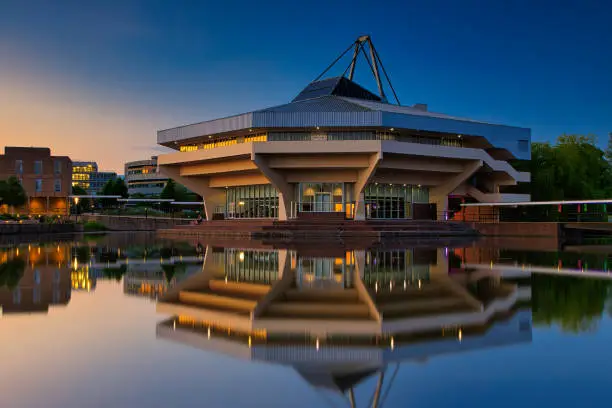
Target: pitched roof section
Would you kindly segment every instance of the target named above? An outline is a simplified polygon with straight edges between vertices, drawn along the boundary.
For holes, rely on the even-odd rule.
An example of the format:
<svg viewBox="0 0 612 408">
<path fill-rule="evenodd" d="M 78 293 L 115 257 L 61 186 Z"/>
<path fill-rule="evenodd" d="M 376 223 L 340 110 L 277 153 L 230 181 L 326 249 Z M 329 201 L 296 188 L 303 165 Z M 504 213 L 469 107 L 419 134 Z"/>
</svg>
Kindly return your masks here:
<svg viewBox="0 0 612 408">
<path fill-rule="evenodd" d="M 297 102 L 324 96 L 341 96 L 373 101 L 381 101 L 381 98 L 354 82 L 344 77 L 334 77 L 312 82 L 303 89 L 291 102 Z"/>
<path fill-rule="evenodd" d="M 374 110 L 356 103 L 351 100 L 332 96 L 322 96 L 300 101 L 296 101 L 286 104 L 260 110 L 255 112 L 364 112 Z"/>
<path fill-rule="evenodd" d="M 371 110 L 384 112 L 431 117 L 445 119 L 464 121 L 477 123 L 490 124 L 486 122 L 465 118 L 452 116 L 440 113 L 432 112 L 415 108 L 410 106 L 401 106 L 380 102 L 363 100 L 349 97 L 342 97 L 341 99 Z"/>
</svg>

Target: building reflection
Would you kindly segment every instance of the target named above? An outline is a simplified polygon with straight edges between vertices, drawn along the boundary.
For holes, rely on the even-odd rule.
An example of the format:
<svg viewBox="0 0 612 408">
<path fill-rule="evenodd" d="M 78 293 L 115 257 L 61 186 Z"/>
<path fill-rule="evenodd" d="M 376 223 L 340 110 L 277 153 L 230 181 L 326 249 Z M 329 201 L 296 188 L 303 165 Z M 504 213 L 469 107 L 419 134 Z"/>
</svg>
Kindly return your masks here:
<svg viewBox="0 0 612 408">
<path fill-rule="evenodd" d="M 71 297 L 71 281 L 70 268 L 67 261 L 70 253 L 66 246 L 57 245 L 34 245 L 30 244 L 16 247 L 0 248 L 0 306 L 3 314 L 18 313 L 47 313 L 50 306 L 67 305 Z"/>
<path fill-rule="evenodd" d="M 353 388 L 366 378 L 376 375 L 379 380 L 371 398 L 375 407 L 381 400 L 385 381 L 393 383 L 389 367 L 409 360 L 423 360 L 443 354 L 531 341 L 531 314 L 528 307 L 531 297 L 530 279 L 507 281 L 494 272 L 473 271 L 455 266 L 453 251 L 443 248 L 355 250 L 342 250 L 319 257 L 293 249 L 256 249 L 207 247 L 202 272 L 191 276 L 161 297 L 157 306 L 158 312 L 174 316 L 157 325 L 157 337 L 204 349 L 216 351 L 247 359 L 290 365 L 312 385 L 338 391 L 354 404 Z"/>
</svg>

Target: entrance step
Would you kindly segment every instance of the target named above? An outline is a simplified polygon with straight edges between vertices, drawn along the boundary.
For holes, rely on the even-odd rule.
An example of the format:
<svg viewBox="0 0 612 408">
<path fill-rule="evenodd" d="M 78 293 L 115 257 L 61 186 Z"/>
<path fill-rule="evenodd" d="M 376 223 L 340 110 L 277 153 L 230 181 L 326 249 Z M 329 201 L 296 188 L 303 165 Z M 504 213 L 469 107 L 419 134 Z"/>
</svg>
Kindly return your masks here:
<svg viewBox="0 0 612 408">
<path fill-rule="evenodd" d="M 179 294 L 179 301 L 184 304 L 193 305 L 201 307 L 206 307 L 211 306 L 217 309 L 232 311 L 236 311 L 249 312 L 255 308 L 257 304 L 256 300 L 239 299 L 234 297 L 224 296 L 216 294 L 197 291 L 181 291 Z"/>
</svg>

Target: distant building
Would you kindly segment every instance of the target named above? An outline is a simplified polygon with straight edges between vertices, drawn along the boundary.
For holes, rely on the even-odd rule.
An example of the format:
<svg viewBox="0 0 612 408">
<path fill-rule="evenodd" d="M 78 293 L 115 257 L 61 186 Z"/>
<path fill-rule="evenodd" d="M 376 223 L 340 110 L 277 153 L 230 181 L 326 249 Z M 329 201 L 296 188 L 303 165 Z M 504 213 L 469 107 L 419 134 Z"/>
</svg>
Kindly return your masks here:
<svg viewBox="0 0 612 408">
<path fill-rule="evenodd" d="M 12 176 L 19 179 L 26 192 L 28 199 L 27 203 L 16 211 L 33 214 L 68 214 L 68 196 L 71 192 L 72 162 L 68 156 L 52 156 L 49 148 L 23 147 L 5 147 L 5 154 L 0 156 L 0 180 L 5 180 Z M 0 208 L 0 212 L 8 210 L 5 208 Z"/>
<path fill-rule="evenodd" d="M 157 155 L 148 160 L 144 160 L 129 162 L 125 163 L 125 170 L 124 175 L 128 190 L 129 195 L 140 194 L 147 197 L 155 196 L 159 196 L 168 181 L 168 177 L 158 172 L 157 163 Z"/>
<path fill-rule="evenodd" d="M 111 180 L 114 180 L 118 175 L 114 172 L 99 172 L 97 163 L 92 161 L 79 161 L 77 162 L 73 162 L 72 177 L 72 186 L 78 186 L 86 190 L 88 194 L 93 195 L 100 193 L 106 183 Z"/>
</svg>

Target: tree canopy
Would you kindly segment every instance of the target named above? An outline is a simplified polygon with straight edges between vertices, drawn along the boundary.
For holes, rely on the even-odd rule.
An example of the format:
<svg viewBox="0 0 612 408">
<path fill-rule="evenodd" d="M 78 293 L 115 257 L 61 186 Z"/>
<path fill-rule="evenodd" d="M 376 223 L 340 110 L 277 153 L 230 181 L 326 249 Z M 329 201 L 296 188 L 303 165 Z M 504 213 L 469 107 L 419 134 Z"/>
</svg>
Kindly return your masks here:
<svg viewBox="0 0 612 408">
<path fill-rule="evenodd" d="M 127 199 L 128 195 L 128 188 L 125 182 L 122 178 L 116 178 L 110 180 L 106 183 L 102 189 L 101 194 L 104 195 L 117 195 Z"/>
<path fill-rule="evenodd" d="M 11 175 L 6 181 L 0 180 L 0 205 L 6 205 L 11 208 L 21 206 L 25 204 L 27 200 L 27 195 L 23 187 L 17 178 Z"/>
<path fill-rule="evenodd" d="M 532 158 L 528 165 L 528 169 L 531 173 L 531 192 L 533 201 L 584 199 L 602 199 L 612 197 L 612 165 L 606 158 L 607 154 L 596 145 L 596 138 L 592 135 L 561 135 L 554 144 L 537 142 L 532 144 Z"/>
</svg>

